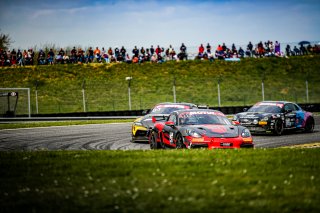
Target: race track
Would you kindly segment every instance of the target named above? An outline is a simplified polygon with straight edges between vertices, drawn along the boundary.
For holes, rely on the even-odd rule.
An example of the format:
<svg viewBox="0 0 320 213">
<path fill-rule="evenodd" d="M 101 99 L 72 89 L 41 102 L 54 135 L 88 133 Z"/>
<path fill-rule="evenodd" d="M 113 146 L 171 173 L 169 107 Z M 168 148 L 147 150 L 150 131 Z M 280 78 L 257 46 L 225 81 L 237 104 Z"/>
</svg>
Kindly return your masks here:
<svg viewBox="0 0 320 213">
<path fill-rule="evenodd" d="M 0 151 L 21 150 L 145 150 L 150 149 L 148 143 L 130 143 L 131 133 L 131 123 L 122 123 L 120 124 L 95 124 L 79 126 L 48 127 L 42 128 L 15 129 L 11 130 L 0 130 Z M 316 142 L 320 142 L 320 118 L 319 115 L 316 119 L 315 131 L 312 133 L 294 133 L 288 132 L 281 136 L 263 135 L 257 135 L 253 136 L 254 142 L 256 148 L 271 148 L 292 145 Z"/>
</svg>

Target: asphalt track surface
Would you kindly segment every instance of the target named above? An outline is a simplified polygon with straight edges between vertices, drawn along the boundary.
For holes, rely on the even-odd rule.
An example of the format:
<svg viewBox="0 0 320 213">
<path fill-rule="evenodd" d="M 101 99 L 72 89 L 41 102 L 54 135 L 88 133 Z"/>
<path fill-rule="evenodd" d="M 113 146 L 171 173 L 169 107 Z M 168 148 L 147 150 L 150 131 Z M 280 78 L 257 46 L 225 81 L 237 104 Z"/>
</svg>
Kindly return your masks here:
<svg viewBox="0 0 320 213">
<path fill-rule="evenodd" d="M 97 124 L 54 127 L 32 128 L 5 130 L 0 130 L 0 151 L 11 151 L 52 150 L 148 150 L 150 148 L 148 143 L 133 143 L 130 141 L 131 137 L 131 123 L 120 123 L 116 124 Z M 311 143 L 316 142 L 320 142 L 320 117 L 317 115 L 315 129 L 313 133 L 292 132 L 285 132 L 282 136 L 264 135 L 254 135 L 253 138 L 256 148 L 272 148 L 284 146 Z"/>
</svg>

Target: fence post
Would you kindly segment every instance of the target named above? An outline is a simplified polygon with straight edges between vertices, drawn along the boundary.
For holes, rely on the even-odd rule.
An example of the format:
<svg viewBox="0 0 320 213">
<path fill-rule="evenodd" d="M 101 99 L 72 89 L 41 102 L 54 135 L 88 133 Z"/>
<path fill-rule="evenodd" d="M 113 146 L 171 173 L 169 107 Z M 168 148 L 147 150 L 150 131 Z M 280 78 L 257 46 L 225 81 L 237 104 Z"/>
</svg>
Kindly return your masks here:
<svg viewBox="0 0 320 213">
<path fill-rule="evenodd" d="M 36 81 L 36 85 L 34 86 L 36 86 L 35 91 L 36 105 L 36 114 L 38 114 L 38 94 L 37 90 L 38 86 L 38 81 Z"/>
<path fill-rule="evenodd" d="M 129 109 L 131 112 L 131 83 L 132 77 L 127 77 L 124 79 L 128 81 L 128 95 Z"/>
<path fill-rule="evenodd" d="M 308 92 L 309 94 L 308 89 L 308 80 L 306 80 L 306 102 L 309 103 L 309 95 Z"/>
<path fill-rule="evenodd" d="M 173 84 L 173 95 L 174 103 L 176 103 L 176 80 L 174 75 Z"/>
<path fill-rule="evenodd" d="M 264 83 L 263 79 L 261 83 L 262 95 L 262 99 L 264 102 L 265 98 L 264 87 Z"/>
<path fill-rule="evenodd" d="M 222 106 L 221 105 L 220 91 L 220 79 L 218 79 L 218 107 Z"/>
<path fill-rule="evenodd" d="M 82 91 L 83 105 L 83 111 L 86 112 L 86 108 L 85 95 L 85 80 L 83 80 L 82 87 Z"/>
</svg>

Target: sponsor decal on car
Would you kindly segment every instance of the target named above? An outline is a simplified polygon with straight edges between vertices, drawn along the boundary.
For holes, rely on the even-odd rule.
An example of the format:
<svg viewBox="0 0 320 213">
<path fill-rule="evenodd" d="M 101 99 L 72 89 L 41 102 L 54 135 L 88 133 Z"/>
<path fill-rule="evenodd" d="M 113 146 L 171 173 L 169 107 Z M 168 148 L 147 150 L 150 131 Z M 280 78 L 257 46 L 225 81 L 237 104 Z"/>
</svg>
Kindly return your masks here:
<svg viewBox="0 0 320 213">
<path fill-rule="evenodd" d="M 259 125 L 267 125 L 267 121 L 259 121 Z"/>
<path fill-rule="evenodd" d="M 225 146 L 229 147 L 233 145 L 232 143 L 225 142 L 223 142 L 219 144 L 221 145 L 219 146 Z"/>
<path fill-rule="evenodd" d="M 255 105 L 256 106 L 277 106 L 281 108 L 283 108 L 284 104 L 276 103 L 264 102 L 260 102 Z"/>
<path fill-rule="evenodd" d="M 195 142 L 204 142 L 204 138 L 192 138 L 192 140 L 190 141 Z"/>
</svg>

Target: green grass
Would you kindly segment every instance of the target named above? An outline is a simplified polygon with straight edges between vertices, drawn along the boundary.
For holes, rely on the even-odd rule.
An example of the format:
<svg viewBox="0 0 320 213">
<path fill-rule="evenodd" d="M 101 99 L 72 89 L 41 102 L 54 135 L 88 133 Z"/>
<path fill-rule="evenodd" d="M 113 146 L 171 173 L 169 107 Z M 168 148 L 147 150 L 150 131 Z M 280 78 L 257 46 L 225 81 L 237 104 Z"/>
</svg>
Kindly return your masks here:
<svg viewBox="0 0 320 213">
<path fill-rule="evenodd" d="M 255 149 L 251 150 L 173 150 L 139 151 L 65 151 L 11 152 L 0 152 L 0 204 L 1 212 L 319 212 L 320 192 L 319 194 L 320 180 L 319 176 L 320 166 L 319 158 L 320 149 Z"/>
<path fill-rule="evenodd" d="M 32 113 L 36 112 L 35 96 L 36 82 L 38 86 L 39 114 L 51 113 L 78 112 L 83 112 L 82 88 L 85 84 L 86 106 L 86 111 L 109 111 L 128 110 L 128 83 L 125 78 L 132 75 L 131 90 L 132 110 L 151 108 L 154 104 L 165 101 L 173 101 L 172 86 L 175 78 L 177 102 L 192 102 L 198 104 L 206 104 L 214 107 L 218 106 L 218 97 L 217 90 L 218 80 L 220 81 L 221 97 L 221 105 L 226 106 L 236 106 L 251 105 L 262 99 L 261 90 L 261 80 L 264 80 L 266 100 L 287 100 L 302 103 L 306 102 L 305 82 L 308 78 L 309 88 L 309 102 L 320 103 L 320 77 L 319 73 L 320 67 L 320 56 L 305 56 L 301 57 L 281 58 L 244 59 L 239 62 L 214 61 L 213 63 L 206 61 L 192 61 L 168 62 L 161 64 L 104 64 L 70 65 L 39 66 L 19 68 L 0 68 L 0 77 L 1 87 L 31 87 L 31 105 Z M 26 101 L 21 92 L 17 112 L 19 114 L 27 113 Z M 2 100 L 5 107 L 6 101 Z"/>
<path fill-rule="evenodd" d="M 62 121 L 57 121 L 31 122 L 27 122 L 7 123 L 0 123 L 0 129 L 7 129 L 26 128 L 42 127 L 59 126 L 78 125 L 97 124 L 117 123 L 129 122 L 133 122 L 135 120 L 133 119 L 120 119 L 116 120 L 82 120 Z"/>
</svg>

